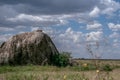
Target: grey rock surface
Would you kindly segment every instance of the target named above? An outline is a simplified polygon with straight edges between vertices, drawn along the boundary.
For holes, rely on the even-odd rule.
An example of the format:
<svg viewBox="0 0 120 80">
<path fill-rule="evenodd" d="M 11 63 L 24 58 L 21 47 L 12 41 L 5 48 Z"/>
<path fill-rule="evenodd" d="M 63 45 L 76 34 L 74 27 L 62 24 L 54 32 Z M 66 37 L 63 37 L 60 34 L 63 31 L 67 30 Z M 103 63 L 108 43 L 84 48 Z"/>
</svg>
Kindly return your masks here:
<svg viewBox="0 0 120 80">
<path fill-rule="evenodd" d="M 0 64 L 11 64 L 16 65 L 16 64 L 20 65 L 25 64 L 35 64 L 42 65 L 46 63 L 49 64 L 51 64 L 51 58 L 53 54 L 57 54 L 59 53 L 57 49 L 52 41 L 48 35 L 42 32 L 42 30 L 35 30 L 37 31 L 23 33 L 19 34 L 16 35 L 11 38 L 7 41 L 1 44 L 0 47 Z"/>
</svg>

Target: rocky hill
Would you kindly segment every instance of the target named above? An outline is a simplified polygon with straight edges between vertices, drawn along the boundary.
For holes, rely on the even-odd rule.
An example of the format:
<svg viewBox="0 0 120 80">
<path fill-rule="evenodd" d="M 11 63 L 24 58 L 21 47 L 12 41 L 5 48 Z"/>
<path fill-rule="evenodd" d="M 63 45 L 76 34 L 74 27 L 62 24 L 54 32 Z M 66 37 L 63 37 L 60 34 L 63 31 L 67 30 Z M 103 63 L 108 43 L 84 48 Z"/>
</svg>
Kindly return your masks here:
<svg viewBox="0 0 120 80">
<path fill-rule="evenodd" d="M 22 33 L 23 34 L 18 34 L 12 37 L 12 38 L 5 42 L 0 45 L 0 63 L 1 65 L 4 64 L 16 65 L 29 64 L 37 64 L 41 65 L 46 64 L 51 64 L 51 58 L 53 54 L 58 54 L 58 50 L 56 48 L 54 44 L 48 35 L 42 32 L 42 30 L 35 30 L 37 31 Z"/>
</svg>

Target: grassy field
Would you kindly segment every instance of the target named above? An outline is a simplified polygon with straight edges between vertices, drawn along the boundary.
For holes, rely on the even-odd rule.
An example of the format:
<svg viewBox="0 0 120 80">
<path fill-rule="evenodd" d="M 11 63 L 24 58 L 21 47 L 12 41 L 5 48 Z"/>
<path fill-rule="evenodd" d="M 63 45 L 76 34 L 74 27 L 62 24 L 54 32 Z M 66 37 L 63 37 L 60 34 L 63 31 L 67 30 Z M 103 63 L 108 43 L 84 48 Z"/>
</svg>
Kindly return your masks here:
<svg viewBox="0 0 120 80">
<path fill-rule="evenodd" d="M 107 64 L 113 67 L 118 68 L 116 67 L 120 68 L 120 60 L 114 60 L 108 59 L 104 60 L 106 59 L 96 60 L 87 59 L 83 60 L 77 59 L 75 60 L 81 65 L 85 63 L 90 64 L 94 64 L 95 61 L 97 61 L 99 65 L 101 65 L 102 66 Z"/>
<path fill-rule="evenodd" d="M 90 60 L 76 60 L 78 61 L 80 65 L 72 67 L 68 66 L 69 67 L 63 67 L 47 66 L 32 65 L 22 66 L 0 66 L 0 80 L 98 80 L 100 76 L 101 80 L 119 80 L 120 76 L 120 61 L 118 60 L 119 61 L 107 60 L 108 61 L 104 60 L 100 61 L 101 64 L 104 65 L 109 64 L 113 69 L 114 70 L 109 72 L 107 71 L 96 71 L 96 69 L 92 66 L 88 66 L 90 67 L 89 69 L 81 65 L 86 64 L 91 65 L 92 63 L 92 61 Z M 102 79 L 103 78 L 105 79 Z"/>
</svg>

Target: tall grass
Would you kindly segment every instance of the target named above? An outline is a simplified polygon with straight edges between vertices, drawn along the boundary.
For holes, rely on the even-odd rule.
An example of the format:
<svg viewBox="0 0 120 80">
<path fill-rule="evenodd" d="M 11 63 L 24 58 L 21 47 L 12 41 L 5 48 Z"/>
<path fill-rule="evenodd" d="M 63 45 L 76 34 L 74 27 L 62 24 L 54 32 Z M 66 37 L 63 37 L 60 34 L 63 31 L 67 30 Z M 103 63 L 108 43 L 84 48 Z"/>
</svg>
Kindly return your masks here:
<svg viewBox="0 0 120 80">
<path fill-rule="evenodd" d="M 78 66 L 70 67 L 71 66 L 66 67 L 62 67 L 48 66 L 31 65 L 27 66 L 0 66 L 0 80 L 98 80 L 96 76 L 100 74 L 100 76 L 98 76 L 102 79 L 100 80 L 119 80 L 120 72 L 119 68 L 118 70 L 113 70 L 113 72 L 106 73 L 108 72 L 104 71 L 97 71 L 97 73 L 95 69 L 93 70 L 87 70 L 82 68 L 85 67 L 83 68 L 88 67 L 90 69 L 88 66 L 90 65 L 88 63 L 87 66 L 83 65 L 80 65 L 83 67 Z M 102 72 L 102 76 L 101 74 Z"/>
</svg>

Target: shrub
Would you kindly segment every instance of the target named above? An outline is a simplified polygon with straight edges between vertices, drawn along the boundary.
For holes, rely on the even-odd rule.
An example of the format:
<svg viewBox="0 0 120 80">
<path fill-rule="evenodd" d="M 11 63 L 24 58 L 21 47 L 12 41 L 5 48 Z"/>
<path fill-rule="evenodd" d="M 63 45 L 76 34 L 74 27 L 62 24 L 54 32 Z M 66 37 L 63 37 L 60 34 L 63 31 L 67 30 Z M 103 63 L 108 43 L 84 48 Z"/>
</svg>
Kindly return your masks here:
<svg viewBox="0 0 120 80">
<path fill-rule="evenodd" d="M 103 66 L 103 70 L 106 71 L 112 71 L 112 67 L 108 64 L 107 64 Z"/>
<path fill-rule="evenodd" d="M 64 67 L 68 65 L 69 65 L 69 63 L 70 53 L 66 52 L 61 52 L 63 53 L 56 54 L 52 56 L 52 62 L 51 60 L 53 66 L 54 65 L 60 67 Z"/>
</svg>

